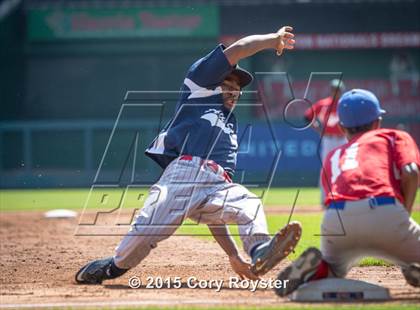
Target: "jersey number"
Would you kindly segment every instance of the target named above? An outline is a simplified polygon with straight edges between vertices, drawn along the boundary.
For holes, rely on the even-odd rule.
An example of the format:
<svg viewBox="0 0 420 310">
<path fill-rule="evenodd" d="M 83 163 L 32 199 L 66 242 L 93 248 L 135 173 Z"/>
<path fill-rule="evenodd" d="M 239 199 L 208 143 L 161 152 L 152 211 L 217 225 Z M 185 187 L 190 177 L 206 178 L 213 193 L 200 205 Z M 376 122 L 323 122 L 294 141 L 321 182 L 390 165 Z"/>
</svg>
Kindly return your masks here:
<svg viewBox="0 0 420 310">
<path fill-rule="evenodd" d="M 341 149 L 337 149 L 334 153 L 331 158 L 331 182 L 334 184 L 341 172 L 357 168 L 359 164 L 357 160 L 357 155 L 359 146 L 358 143 L 352 143 L 345 151 L 344 160 L 340 168 L 340 161 Z"/>
</svg>

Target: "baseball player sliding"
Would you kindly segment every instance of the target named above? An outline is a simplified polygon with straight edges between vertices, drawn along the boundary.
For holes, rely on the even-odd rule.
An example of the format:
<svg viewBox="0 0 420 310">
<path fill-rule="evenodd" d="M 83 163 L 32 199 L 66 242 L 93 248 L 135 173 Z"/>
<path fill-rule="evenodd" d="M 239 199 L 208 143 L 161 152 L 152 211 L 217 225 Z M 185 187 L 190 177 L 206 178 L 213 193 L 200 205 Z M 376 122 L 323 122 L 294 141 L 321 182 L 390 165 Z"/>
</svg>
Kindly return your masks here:
<svg viewBox="0 0 420 310">
<path fill-rule="evenodd" d="M 301 232 L 300 224 L 296 222 L 288 224 L 272 238 L 269 237 L 265 215 L 260 200 L 244 187 L 231 181 L 235 170 L 238 149 L 237 136 L 238 127 L 233 110 L 241 94 L 241 89 L 250 83 L 253 78 L 251 74 L 237 65 L 239 60 L 253 55 L 261 50 L 274 49 L 280 56 L 285 49 L 293 49 L 295 42 L 291 27 L 284 27 L 275 33 L 248 36 L 241 39 L 226 48 L 222 45 L 218 46 L 206 56 L 196 61 L 189 69 L 182 85 L 180 98 L 173 118 L 145 152 L 165 170 L 156 184 L 152 186 L 145 204 L 126 235 L 116 249 L 114 256 L 90 262 L 79 270 L 76 275 L 76 282 L 83 284 L 100 284 L 104 280 L 116 278 L 140 263 L 159 242 L 171 236 L 182 223 L 186 217 L 207 224 L 212 234 L 228 256 L 232 269 L 242 278 L 256 279 L 270 270 L 292 251 L 300 238 Z M 240 255 L 226 224 L 237 224 L 245 252 L 252 258 L 251 265 Z"/>
<path fill-rule="evenodd" d="M 325 203 L 328 207 L 321 226 L 321 251 L 315 248 L 309 248 L 294 262 L 279 274 L 278 278 L 291 280 L 286 288 L 275 290 L 281 297 L 292 292 L 305 282 L 329 277 L 344 277 L 352 267 L 364 256 L 372 256 L 386 259 L 400 266 L 408 283 L 414 286 L 420 286 L 420 227 L 410 216 L 418 185 L 420 160 L 419 149 L 409 134 L 402 131 L 390 129 L 380 129 L 382 110 L 376 95 L 366 90 L 354 89 L 345 93 L 340 99 L 338 105 L 338 113 L 340 124 L 348 140 L 346 144 L 331 151 L 326 157 L 321 174 L 322 184 L 326 194 Z"/>
</svg>

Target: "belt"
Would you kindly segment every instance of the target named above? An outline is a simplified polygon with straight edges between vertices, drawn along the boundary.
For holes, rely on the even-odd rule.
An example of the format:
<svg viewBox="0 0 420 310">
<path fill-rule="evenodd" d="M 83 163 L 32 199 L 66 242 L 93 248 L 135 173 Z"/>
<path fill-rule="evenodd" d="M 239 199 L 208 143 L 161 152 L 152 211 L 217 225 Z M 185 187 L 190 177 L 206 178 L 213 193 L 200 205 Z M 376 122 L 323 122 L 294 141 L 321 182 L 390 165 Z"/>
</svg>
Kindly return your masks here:
<svg viewBox="0 0 420 310">
<path fill-rule="evenodd" d="M 394 204 L 396 200 L 395 199 L 394 197 L 381 196 L 379 197 L 372 197 L 368 199 L 369 206 L 372 208 L 379 206 L 391 204 Z M 343 210 L 345 207 L 346 202 L 352 202 L 350 201 L 334 201 L 329 204 L 328 208 L 331 209 L 336 209 Z"/>
<path fill-rule="evenodd" d="M 203 164 L 207 165 L 210 169 L 217 174 L 220 174 L 227 182 L 232 183 L 232 180 L 228 173 L 219 165 L 215 162 L 212 160 L 206 160 L 201 158 L 201 160 L 200 164 L 203 165 Z M 191 155 L 181 155 L 178 160 L 191 161 L 193 160 L 193 156 Z M 219 168 L 221 169 L 219 172 Z"/>
</svg>

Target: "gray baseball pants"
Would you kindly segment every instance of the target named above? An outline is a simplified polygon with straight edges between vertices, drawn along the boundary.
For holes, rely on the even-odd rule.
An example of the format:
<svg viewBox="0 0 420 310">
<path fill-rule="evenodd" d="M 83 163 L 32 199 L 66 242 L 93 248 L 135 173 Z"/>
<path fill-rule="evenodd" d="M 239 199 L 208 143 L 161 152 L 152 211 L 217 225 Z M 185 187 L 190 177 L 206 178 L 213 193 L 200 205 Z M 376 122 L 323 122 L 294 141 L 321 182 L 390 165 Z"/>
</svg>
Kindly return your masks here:
<svg viewBox="0 0 420 310">
<path fill-rule="evenodd" d="M 415 222 L 401 203 L 389 204 L 378 206 L 373 206 L 369 202 L 369 198 L 357 201 L 346 202 L 344 210 L 328 209 L 325 213 L 321 228 L 322 235 L 321 242 L 321 251 L 325 260 L 329 265 L 334 274 L 339 277 L 344 277 L 353 266 L 357 264 L 360 259 L 367 256 L 382 258 L 404 268 L 411 263 L 420 263 L 420 225 Z M 343 225 L 339 222 L 338 211 Z"/>
<path fill-rule="evenodd" d="M 114 261 L 117 267 L 126 269 L 133 268 L 142 261 L 159 242 L 171 236 L 187 217 L 197 222 L 207 224 L 237 224 L 240 236 L 245 251 L 249 254 L 251 249 L 258 244 L 270 240 L 265 216 L 260 199 L 241 185 L 228 182 L 223 168 L 211 161 L 205 161 L 198 157 L 183 156 L 170 163 L 163 173 L 159 181 L 150 188 L 149 194 L 142 209 L 132 224 L 129 232 L 122 240 L 116 249 L 114 257 Z"/>
</svg>

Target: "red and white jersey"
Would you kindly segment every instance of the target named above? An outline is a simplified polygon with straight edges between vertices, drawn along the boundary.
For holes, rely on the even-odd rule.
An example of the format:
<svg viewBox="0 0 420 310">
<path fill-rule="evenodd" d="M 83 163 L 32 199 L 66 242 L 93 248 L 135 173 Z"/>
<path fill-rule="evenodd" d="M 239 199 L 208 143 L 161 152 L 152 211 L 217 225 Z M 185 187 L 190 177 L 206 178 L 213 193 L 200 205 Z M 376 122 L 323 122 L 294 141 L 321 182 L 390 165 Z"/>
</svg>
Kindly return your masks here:
<svg viewBox="0 0 420 310">
<path fill-rule="evenodd" d="M 344 135 L 339 126 L 339 121 L 337 113 L 337 100 L 334 101 L 332 97 L 328 97 L 323 99 L 322 99 L 317 102 L 310 108 L 305 111 L 305 119 L 312 120 L 314 116 L 319 120 L 324 128 L 324 135 L 343 137 Z"/>
<path fill-rule="evenodd" d="M 347 143 L 331 151 L 327 156 L 324 162 L 321 172 L 321 179 L 323 188 L 326 194 L 325 205 L 329 205 L 333 201 L 351 201 L 380 196 L 390 196 L 395 197 L 404 203 L 400 185 L 400 178 L 401 168 L 405 165 L 414 162 L 420 167 L 420 158 L 418 146 L 409 134 L 403 131 L 391 129 L 375 129 L 356 136 Z"/>
</svg>

